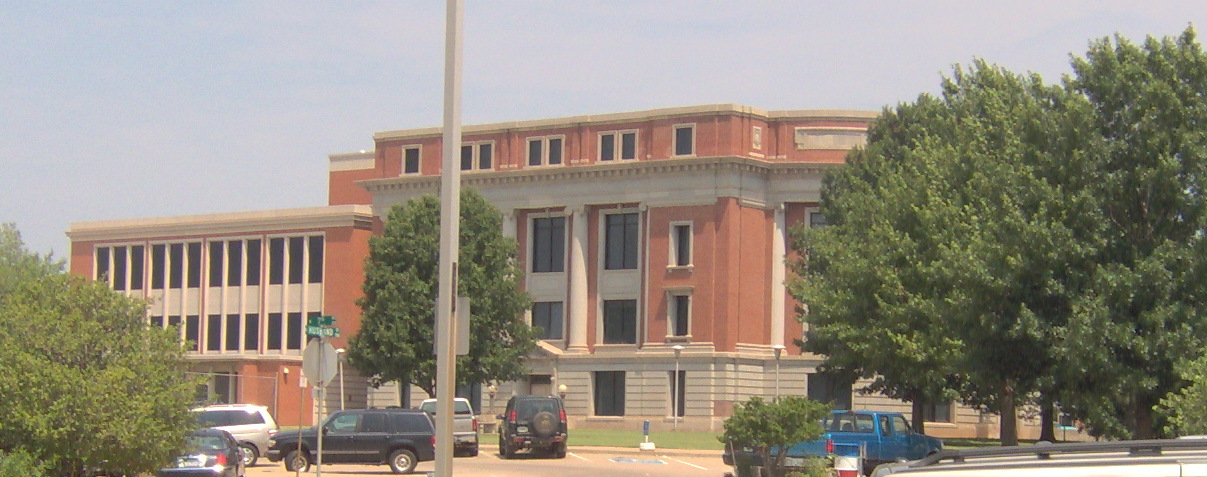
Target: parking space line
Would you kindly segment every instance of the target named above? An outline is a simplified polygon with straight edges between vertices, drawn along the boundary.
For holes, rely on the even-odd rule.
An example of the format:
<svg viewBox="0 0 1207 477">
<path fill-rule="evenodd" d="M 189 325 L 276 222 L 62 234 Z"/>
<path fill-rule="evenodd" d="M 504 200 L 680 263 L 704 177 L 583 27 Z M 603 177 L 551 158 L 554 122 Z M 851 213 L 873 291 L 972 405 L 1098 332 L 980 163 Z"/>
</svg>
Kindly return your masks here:
<svg viewBox="0 0 1207 477">
<path fill-rule="evenodd" d="M 677 459 L 663 455 L 662 458 L 675 461 L 698 469 L 706 471 L 710 469 L 694 464 Z"/>
<path fill-rule="evenodd" d="M 566 454 L 572 456 L 581 460 L 590 462 L 590 459 L 585 458 L 573 453 L 569 452 Z"/>
</svg>

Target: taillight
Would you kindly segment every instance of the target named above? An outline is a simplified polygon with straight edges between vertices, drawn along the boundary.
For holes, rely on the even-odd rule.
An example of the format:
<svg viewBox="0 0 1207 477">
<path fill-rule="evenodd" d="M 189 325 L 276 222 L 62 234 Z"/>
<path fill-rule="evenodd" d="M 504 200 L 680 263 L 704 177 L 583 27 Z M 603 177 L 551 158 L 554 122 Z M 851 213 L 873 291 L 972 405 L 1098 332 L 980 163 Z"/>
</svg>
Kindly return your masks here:
<svg viewBox="0 0 1207 477">
<path fill-rule="evenodd" d="M 567 422 L 567 415 L 564 409 L 560 409 L 559 412 L 560 421 L 564 424 Z"/>
<path fill-rule="evenodd" d="M 472 421 L 472 428 L 475 433 L 477 433 L 479 429 L 479 422 L 477 417 L 474 417 Z"/>
<path fill-rule="evenodd" d="M 508 419 L 511 423 L 516 423 L 517 421 L 517 411 L 514 409 L 510 411 Z"/>
<path fill-rule="evenodd" d="M 829 454 L 833 454 L 834 452 L 834 443 L 832 439 L 827 439 L 826 442 L 826 453 Z"/>
<path fill-rule="evenodd" d="M 432 435 L 430 438 L 430 439 L 431 444 L 434 448 L 436 444 L 436 439 L 435 435 Z"/>
<path fill-rule="evenodd" d="M 219 454 L 217 455 L 216 456 L 216 465 L 224 466 L 228 465 L 227 455 L 223 454 Z"/>
</svg>

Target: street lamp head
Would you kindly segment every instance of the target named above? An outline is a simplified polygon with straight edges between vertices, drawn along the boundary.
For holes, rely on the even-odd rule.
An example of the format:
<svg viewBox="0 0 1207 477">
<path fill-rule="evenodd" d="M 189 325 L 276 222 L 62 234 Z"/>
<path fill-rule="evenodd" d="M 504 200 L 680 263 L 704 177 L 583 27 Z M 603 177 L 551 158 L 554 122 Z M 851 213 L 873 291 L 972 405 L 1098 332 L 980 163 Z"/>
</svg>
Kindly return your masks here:
<svg viewBox="0 0 1207 477">
<path fill-rule="evenodd" d="M 676 358 L 678 358 L 680 354 L 685 348 L 684 346 L 680 345 L 674 345 L 672 348 L 674 351 Z"/>
<path fill-rule="evenodd" d="M 785 346 L 780 344 L 777 344 L 772 346 L 773 350 L 774 350 L 776 359 L 780 359 L 781 355 L 786 348 Z"/>
<path fill-rule="evenodd" d="M 497 390 L 497 389 L 496 385 L 492 383 L 487 388 L 488 393 L 491 399 L 492 399 L 496 396 Z"/>
<path fill-rule="evenodd" d="M 558 386 L 558 392 L 561 398 L 565 400 L 565 397 L 568 392 L 567 386 L 564 384 L 562 384 Z"/>
</svg>

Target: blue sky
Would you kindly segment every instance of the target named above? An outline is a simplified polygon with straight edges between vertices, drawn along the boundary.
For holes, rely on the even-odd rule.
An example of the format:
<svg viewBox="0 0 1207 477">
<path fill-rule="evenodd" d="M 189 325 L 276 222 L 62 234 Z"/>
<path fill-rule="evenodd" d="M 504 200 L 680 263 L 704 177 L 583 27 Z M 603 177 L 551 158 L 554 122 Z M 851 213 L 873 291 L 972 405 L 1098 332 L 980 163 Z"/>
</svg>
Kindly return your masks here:
<svg viewBox="0 0 1207 477">
<path fill-rule="evenodd" d="M 69 243 L 64 234 L 72 222 L 325 205 L 327 155 L 372 148 L 376 131 L 438 126 L 442 123 L 444 1 L 238 1 L 172 2 L 0 0 L 0 222 L 15 222 L 30 250 L 66 257 Z M 1035 1 L 981 1 L 841 2 L 745 0 L 572 1 L 466 0 L 463 112 L 464 124 L 534 119 L 716 103 L 740 103 L 764 109 L 878 109 L 937 90 L 941 75 L 978 57 L 1019 72 L 1032 71 L 1053 82 L 1069 70 L 1069 54 L 1084 54 L 1088 41 L 1117 33 L 1139 42 L 1145 35 L 1174 36 L 1190 25 L 1207 26 L 1207 2 Z"/>
</svg>

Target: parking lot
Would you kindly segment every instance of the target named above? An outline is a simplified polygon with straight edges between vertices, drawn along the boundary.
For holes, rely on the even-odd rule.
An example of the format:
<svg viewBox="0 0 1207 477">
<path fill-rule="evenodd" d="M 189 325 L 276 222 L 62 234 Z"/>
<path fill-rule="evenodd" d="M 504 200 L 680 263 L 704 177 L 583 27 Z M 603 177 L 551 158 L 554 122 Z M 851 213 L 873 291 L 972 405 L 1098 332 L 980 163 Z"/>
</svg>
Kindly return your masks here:
<svg viewBox="0 0 1207 477">
<path fill-rule="evenodd" d="M 542 476 L 557 477 L 639 476 L 696 477 L 701 476 L 718 477 L 730 469 L 721 462 L 720 453 L 669 451 L 640 452 L 635 449 L 605 448 L 571 448 L 566 458 L 556 459 L 543 456 L 521 454 L 512 459 L 502 460 L 499 455 L 484 448 L 482 453 L 475 457 L 457 457 L 453 463 L 454 475 L 473 477 L 538 477 Z M 323 465 L 322 474 L 342 477 L 393 475 L 388 466 L 342 465 Z M 284 470 L 283 464 L 262 460 L 257 466 L 247 469 L 247 477 L 288 477 L 296 474 Z M 432 462 L 419 463 L 414 475 L 422 475 L 435 470 Z M 316 469 L 312 466 L 309 472 L 301 475 L 314 475 Z"/>
</svg>

